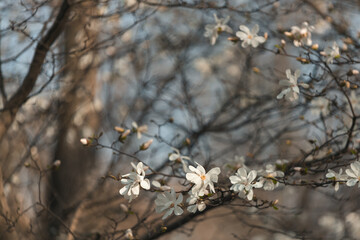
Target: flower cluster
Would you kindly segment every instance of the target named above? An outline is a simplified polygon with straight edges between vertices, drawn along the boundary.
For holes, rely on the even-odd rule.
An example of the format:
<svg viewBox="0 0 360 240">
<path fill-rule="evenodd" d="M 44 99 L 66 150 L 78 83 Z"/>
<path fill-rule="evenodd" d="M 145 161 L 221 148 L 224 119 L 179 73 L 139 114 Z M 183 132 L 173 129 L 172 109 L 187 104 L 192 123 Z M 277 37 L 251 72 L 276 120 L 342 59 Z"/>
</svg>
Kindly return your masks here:
<svg viewBox="0 0 360 240">
<path fill-rule="evenodd" d="M 169 164 L 172 168 L 174 176 L 183 180 L 181 184 L 181 189 L 176 192 L 174 188 L 167 185 L 168 174 L 164 174 L 164 180 L 153 180 L 151 191 L 158 192 L 155 202 L 157 213 L 164 213 L 162 220 L 172 215 L 182 215 L 185 209 L 191 213 L 204 211 L 208 205 L 221 195 L 228 194 L 233 198 L 237 195 L 244 201 L 256 201 L 254 189 L 262 189 L 266 191 L 272 191 L 279 187 L 280 183 L 286 181 L 285 174 L 289 168 L 302 174 L 303 168 L 299 166 L 289 166 L 288 160 L 278 160 L 275 165 L 267 164 L 264 169 L 257 170 L 251 169 L 245 165 L 245 158 L 236 158 L 234 164 L 222 175 L 228 177 L 227 181 L 221 181 L 221 186 L 215 186 L 218 182 L 221 171 L 219 167 L 212 168 L 208 171 L 200 164 L 191 160 L 188 156 L 182 155 L 179 149 L 173 148 L 173 152 L 168 155 Z M 318 51 L 319 44 L 312 45 L 311 32 L 315 29 L 305 21 L 301 27 L 292 26 L 290 32 L 285 32 L 285 35 L 292 39 L 294 46 L 315 51 L 325 57 L 327 64 L 333 64 L 334 60 L 340 57 L 340 51 L 336 41 L 322 51 Z M 119 193 L 131 202 L 134 198 L 138 197 L 141 189 L 150 190 L 151 187 L 145 173 L 147 169 L 141 161 L 136 165 L 131 163 L 134 171 L 122 176 L 121 183 L 125 185 L 120 189 Z M 360 187 L 360 161 L 355 161 L 344 172 L 342 168 L 337 172 L 331 169 L 327 171 L 325 184 L 334 183 L 335 191 L 339 191 L 339 185 L 345 183 L 349 187 L 357 185 Z M 281 92 L 277 95 L 277 99 L 285 99 L 291 102 L 299 100 L 300 87 L 307 89 L 310 87 L 307 83 L 298 82 L 302 72 L 298 69 L 293 73 L 289 68 L 285 71 L 287 79 L 279 81 L 280 86 L 284 87 Z M 250 46 L 255 48 L 266 41 L 267 33 L 262 36 L 258 35 L 259 25 L 255 24 L 251 31 L 246 25 L 240 25 L 235 37 L 230 39 L 235 42 L 242 41 L 241 45 L 244 49 Z M 211 45 L 215 44 L 220 33 L 225 32 L 232 34 L 232 30 L 227 24 L 230 18 L 219 18 L 214 14 L 215 24 L 206 25 L 204 36 L 210 38 Z M 313 114 L 325 116 L 329 114 L 331 101 L 325 98 L 323 94 L 313 95 L 309 94 L 310 104 Z M 133 121 L 131 130 L 140 139 L 148 129 L 146 125 L 139 126 Z M 348 100 L 357 112 L 359 99 L 353 90 Z M 125 130 L 121 128 L 114 129 L 121 134 L 119 138 L 121 142 L 130 134 L 130 130 Z M 145 150 L 152 144 L 152 139 L 140 146 L 140 150 Z M 296 59 L 303 63 L 310 63 L 310 60 L 300 57 Z M 88 139 L 81 139 L 82 144 L 87 145 L 91 144 Z M 286 42 L 282 39 L 282 45 L 277 48 L 284 50 Z M 311 89 L 317 88 L 311 81 Z M 183 204 L 184 196 L 188 197 Z M 311 49 L 305 46 L 312 46 Z"/>
<path fill-rule="evenodd" d="M 131 202 L 134 199 L 139 196 L 140 191 L 140 187 L 146 190 L 150 190 L 150 184 L 149 180 L 145 178 L 145 172 L 147 168 L 145 167 L 144 166 L 142 162 L 139 162 L 136 166 L 132 162 L 131 164 L 135 171 L 124 175 L 122 175 L 121 183 L 125 185 L 124 187 L 120 189 L 119 193 L 122 195 Z"/>
<path fill-rule="evenodd" d="M 272 191 L 279 186 L 279 180 L 284 178 L 284 172 L 278 169 L 288 162 L 284 160 L 278 160 L 276 166 L 271 164 L 267 164 L 264 170 L 251 170 L 242 163 L 242 167 L 238 168 L 234 175 L 229 176 L 229 180 L 231 184 L 230 190 L 237 194 L 241 198 L 250 201 L 254 200 L 254 189 L 262 188 L 267 191 Z M 193 166 L 188 166 L 189 172 L 186 173 L 186 180 L 193 184 L 189 192 L 189 196 L 186 201 L 187 205 L 187 210 L 192 213 L 199 211 L 204 211 L 206 208 L 206 204 L 216 192 L 215 185 L 218 181 L 218 178 L 221 171 L 218 167 L 213 168 L 207 172 L 203 166 L 196 162 L 196 168 Z M 176 194 L 175 190 L 169 186 L 161 184 L 154 179 L 153 184 L 157 191 L 161 191 L 157 196 L 155 203 L 157 213 L 166 212 L 161 219 L 165 219 L 174 213 L 176 215 L 182 215 L 184 211 L 183 197 L 183 193 Z M 139 196 L 140 189 L 150 190 L 150 185 L 149 180 L 145 178 L 147 169 L 141 161 L 136 165 L 131 163 L 134 170 L 133 172 L 123 175 L 121 181 L 125 186 L 120 189 L 120 194 L 130 201 Z M 350 164 L 350 168 L 345 170 L 346 175 L 341 168 L 338 173 L 329 168 L 326 178 L 334 180 L 335 191 L 338 191 L 341 183 L 345 183 L 350 187 L 358 184 L 360 188 L 360 160 Z M 179 151 L 174 152 L 181 159 Z"/>
<path fill-rule="evenodd" d="M 237 39 L 233 41 L 236 42 L 240 39 L 242 42 L 241 46 L 244 48 L 251 46 L 255 48 L 260 44 L 264 43 L 267 39 L 264 37 L 256 35 L 259 31 L 259 25 L 256 24 L 251 30 L 246 26 L 244 25 L 240 25 L 239 27 L 240 31 L 236 32 L 236 37 L 238 38 L 229 38 L 230 40 L 235 39 Z M 216 24 L 209 24 L 205 26 L 205 31 L 204 36 L 210 38 L 211 45 L 215 44 L 219 34 L 223 32 L 227 32 L 231 34 L 233 33 L 233 31 L 227 24 L 230 19 L 228 15 L 226 18 L 218 18 L 216 14 L 214 14 L 214 16 Z"/>
<path fill-rule="evenodd" d="M 271 164 L 267 164 L 266 167 L 265 171 L 259 171 L 259 173 L 262 177 L 263 189 L 268 191 L 272 191 L 273 190 L 280 185 L 276 178 L 280 178 L 284 177 L 284 173 L 282 171 L 276 170 L 276 166 L 275 166 Z"/>
<path fill-rule="evenodd" d="M 306 22 L 303 22 L 301 27 L 296 26 L 292 26 L 291 28 L 291 32 L 285 32 L 285 35 L 293 39 L 294 46 L 298 47 L 308 45 L 306 46 L 310 46 L 312 45 L 311 32 L 314 31 L 315 28 L 312 26 L 308 26 L 310 25 Z"/>
<path fill-rule="evenodd" d="M 355 186 L 357 182 L 360 189 L 360 161 L 356 161 L 350 164 L 350 169 L 346 169 L 345 172 L 347 174 L 342 174 L 344 170 L 340 168 L 338 173 L 330 169 L 328 169 L 328 174 L 327 172 L 326 177 L 333 180 L 335 184 L 335 191 L 338 191 L 340 183 L 346 182 L 346 185 L 350 187 Z"/>
</svg>

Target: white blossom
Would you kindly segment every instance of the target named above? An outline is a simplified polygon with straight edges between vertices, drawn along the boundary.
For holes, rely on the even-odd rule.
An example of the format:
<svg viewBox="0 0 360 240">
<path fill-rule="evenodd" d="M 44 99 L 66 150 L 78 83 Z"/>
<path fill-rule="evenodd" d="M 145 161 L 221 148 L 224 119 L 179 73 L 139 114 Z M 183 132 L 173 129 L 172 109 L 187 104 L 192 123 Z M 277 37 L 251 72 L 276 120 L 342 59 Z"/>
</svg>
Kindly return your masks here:
<svg viewBox="0 0 360 240">
<path fill-rule="evenodd" d="M 244 25 L 240 25 L 239 28 L 241 31 L 236 32 L 236 36 L 240 38 L 243 42 L 242 43 L 242 47 L 245 48 L 249 46 L 250 45 L 255 48 L 260 44 L 265 42 L 266 40 L 264 37 L 256 35 L 259 31 L 259 25 L 256 24 L 250 31 L 249 28 Z"/>
<path fill-rule="evenodd" d="M 195 194 L 191 194 L 187 200 L 187 201 L 189 205 L 187 208 L 188 211 L 194 213 L 197 211 L 201 211 L 205 210 L 206 206 L 205 202 L 198 196 Z"/>
<path fill-rule="evenodd" d="M 131 229 L 127 229 L 125 233 L 125 238 L 131 240 L 135 239 L 133 235 L 133 233 Z"/>
<path fill-rule="evenodd" d="M 239 168 L 235 175 L 229 177 L 230 180 L 233 185 L 231 186 L 230 190 L 232 190 L 235 192 L 239 192 L 239 197 L 243 198 L 247 197 L 248 201 L 253 199 L 253 188 L 261 188 L 263 184 L 261 183 L 263 182 L 257 182 L 255 181 L 257 174 L 258 173 L 254 170 L 250 171 L 248 175 L 247 172 L 245 168 Z"/>
<path fill-rule="evenodd" d="M 140 187 L 144 189 L 149 190 L 150 188 L 150 184 L 149 180 L 145 178 L 145 172 L 147 168 L 148 167 L 144 167 L 143 163 L 139 162 L 136 167 L 132 162 L 131 164 L 135 171 L 124 175 L 122 176 L 121 183 L 125 185 L 124 187 L 120 189 L 119 193 L 122 195 L 131 202 L 134 198 L 138 197 L 138 196 L 140 192 Z"/>
<path fill-rule="evenodd" d="M 262 179 L 263 187 L 264 190 L 271 191 L 278 187 L 279 183 L 276 179 L 276 177 L 284 177 L 284 173 L 281 171 L 277 171 L 275 166 L 271 164 L 267 164 L 266 167 L 265 171 L 259 173 L 261 173 L 263 177 Z"/>
<path fill-rule="evenodd" d="M 181 155 L 179 150 L 175 148 L 171 148 L 173 149 L 175 153 L 171 153 L 169 156 L 169 160 L 176 163 L 181 163 L 183 167 L 183 169 L 185 173 L 190 172 L 190 170 L 188 168 L 188 163 L 185 161 L 191 161 L 190 157 Z"/>
<path fill-rule="evenodd" d="M 310 25 L 306 22 L 303 22 L 301 28 L 300 28 L 297 26 L 292 26 L 291 28 L 291 32 L 285 32 L 285 34 L 293 39 L 293 42 L 296 47 L 307 45 L 308 46 L 312 46 L 311 33 L 315 28 L 312 26 L 308 26 Z"/>
<path fill-rule="evenodd" d="M 183 199 L 183 195 L 180 193 L 177 199 L 176 194 L 174 190 L 175 189 L 171 189 L 171 192 L 158 193 L 157 198 L 155 201 L 156 207 L 156 212 L 159 213 L 164 211 L 167 210 L 162 219 L 165 219 L 173 213 L 178 216 L 179 215 L 183 214 L 183 210 L 179 205 L 182 203 Z"/>
<path fill-rule="evenodd" d="M 142 135 L 142 133 L 144 133 L 148 131 L 148 127 L 147 125 L 143 125 L 139 126 L 138 125 L 136 122 L 132 122 L 132 124 L 134 132 L 138 133 L 137 134 L 137 138 L 140 139 L 141 139 Z"/>
<path fill-rule="evenodd" d="M 358 182 L 359 182 L 358 187 L 360 187 L 360 161 L 355 161 L 350 165 L 351 169 L 346 169 L 346 173 L 349 177 L 349 178 L 346 183 L 347 186 L 353 186 Z"/>
<path fill-rule="evenodd" d="M 302 86 L 303 88 L 307 88 L 309 87 L 308 84 L 302 83 L 297 83 L 297 80 L 300 76 L 300 71 L 299 69 L 294 72 L 294 75 L 291 74 L 291 70 L 289 69 L 286 70 L 286 75 L 288 79 L 284 80 L 282 80 L 278 83 L 282 86 L 286 87 L 281 93 L 277 95 L 277 99 L 281 99 L 285 96 L 286 99 L 290 101 L 294 101 L 298 99 L 298 94 L 300 93 L 299 88 L 299 86 Z"/>
<path fill-rule="evenodd" d="M 332 64 L 334 59 L 339 58 L 340 56 L 340 51 L 338 46 L 336 42 L 333 42 L 333 45 L 331 46 L 326 47 L 324 51 L 323 51 L 319 53 L 326 57 L 326 61 L 328 64 Z"/>
<path fill-rule="evenodd" d="M 171 148 L 173 149 L 175 153 L 171 153 L 169 156 L 169 160 L 172 161 L 176 161 L 181 162 L 181 160 L 187 159 L 185 160 L 190 160 L 190 158 L 186 156 L 181 155 L 179 150 L 175 148 Z"/>
<path fill-rule="evenodd" d="M 240 156 L 240 157 L 236 155 L 234 158 L 225 164 L 224 164 L 223 168 L 226 172 L 227 176 L 229 174 L 233 174 L 236 170 L 242 167 L 246 169 L 246 170 L 250 169 L 245 165 L 245 158 L 242 156 Z"/>
<path fill-rule="evenodd" d="M 225 18 L 218 18 L 216 14 L 214 14 L 214 16 L 216 24 L 209 24 L 205 26 L 205 31 L 204 36 L 210 38 L 211 45 L 214 45 L 216 42 L 219 33 L 224 32 L 232 33 L 233 32 L 231 28 L 227 25 L 227 23 L 230 19 L 229 15 Z"/>
<path fill-rule="evenodd" d="M 334 171 L 330 169 L 328 169 L 328 173 L 326 174 L 326 178 L 332 178 L 336 181 L 335 186 L 335 191 L 338 191 L 339 187 L 339 181 L 346 181 L 347 179 L 347 175 L 341 174 L 343 173 L 343 169 L 340 168 L 339 173 L 337 173 Z"/>
<path fill-rule="evenodd" d="M 207 187 L 209 186 L 211 192 L 215 193 L 214 184 L 215 183 L 217 183 L 218 179 L 218 175 L 219 175 L 221 171 L 219 167 L 212 168 L 207 174 L 205 170 L 201 165 L 196 162 L 197 166 L 197 168 L 190 166 L 189 167 L 190 172 L 186 174 L 186 179 L 191 182 L 195 184 L 192 189 L 193 194 L 197 194 L 200 196 L 204 196 L 202 195 L 208 194 Z"/>
</svg>

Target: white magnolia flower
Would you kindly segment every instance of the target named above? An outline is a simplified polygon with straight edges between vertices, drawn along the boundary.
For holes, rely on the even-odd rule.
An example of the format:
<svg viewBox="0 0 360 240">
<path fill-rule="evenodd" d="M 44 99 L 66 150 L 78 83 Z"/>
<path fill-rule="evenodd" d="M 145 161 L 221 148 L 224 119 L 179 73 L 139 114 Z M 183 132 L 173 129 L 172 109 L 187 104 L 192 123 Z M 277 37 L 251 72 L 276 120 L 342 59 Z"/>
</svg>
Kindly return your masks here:
<svg viewBox="0 0 360 240">
<path fill-rule="evenodd" d="M 188 211 L 194 213 L 198 210 L 198 211 L 202 212 L 201 211 L 205 210 L 206 206 L 205 202 L 200 198 L 197 195 L 191 194 L 187 200 L 187 201 L 189 205 L 187 208 Z"/>
<path fill-rule="evenodd" d="M 335 182 L 336 180 L 335 187 L 335 191 L 338 191 L 339 187 L 339 182 L 337 181 L 346 181 L 347 179 L 347 175 L 341 174 L 343 173 L 343 169 L 340 168 L 339 173 L 337 173 L 334 171 L 330 169 L 328 169 L 328 173 L 326 174 L 326 178 L 334 178 Z"/>
<path fill-rule="evenodd" d="M 125 233 L 125 238 L 131 240 L 135 239 L 133 235 L 133 233 L 131 229 L 127 229 Z"/>
<path fill-rule="evenodd" d="M 212 168 L 207 174 L 205 170 L 201 165 L 196 162 L 197 166 L 197 168 L 190 166 L 189 167 L 190 172 L 186 174 L 186 179 L 191 182 L 195 184 L 192 189 L 193 194 L 198 194 L 198 196 L 202 196 L 206 194 L 208 194 L 207 187 L 208 186 L 210 187 L 210 191 L 214 193 L 215 193 L 214 184 L 215 183 L 217 183 L 218 179 L 218 175 L 219 175 L 221 171 L 219 167 Z"/>
<path fill-rule="evenodd" d="M 278 187 L 279 183 L 276 179 L 276 177 L 284 177 L 284 173 L 281 171 L 277 171 L 275 166 L 271 164 L 267 164 L 264 172 L 260 172 L 262 175 L 263 176 L 262 180 L 263 184 L 263 188 L 264 190 L 271 191 Z"/>
<path fill-rule="evenodd" d="M 144 189 L 149 190 L 150 188 L 150 184 L 149 180 L 145 178 L 145 172 L 147 168 L 148 167 L 144 167 L 143 163 L 139 162 L 136 167 L 132 162 L 131 164 L 135 171 L 128 174 L 123 175 L 121 181 L 121 183 L 125 185 L 124 187 L 120 189 L 119 193 L 122 195 L 131 202 L 134 198 L 138 197 L 140 191 L 140 187 Z"/>
<path fill-rule="evenodd" d="M 294 26 L 291 27 L 291 32 L 285 32 L 285 36 L 286 35 L 294 39 L 294 41 L 293 42 L 296 47 L 307 45 L 307 46 L 311 46 L 312 44 L 311 36 L 311 32 L 315 30 L 314 26 L 308 26 L 310 25 L 306 22 L 303 22 L 301 28 Z"/>
<path fill-rule="evenodd" d="M 314 98 L 311 102 L 311 113 L 316 116 L 319 116 L 320 114 L 320 112 L 323 116 L 327 116 L 330 112 L 329 108 L 331 107 L 330 102 L 329 100 L 325 98 L 320 97 L 318 98 Z"/>
<path fill-rule="evenodd" d="M 358 182 L 359 182 L 358 187 L 360 187 L 360 161 L 355 161 L 350 165 L 351 169 L 346 169 L 346 173 L 349 177 L 349 178 L 346 183 L 347 186 L 353 186 Z"/>
<path fill-rule="evenodd" d="M 167 210 L 162 219 L 164 219 L 171 215 L 174 212 L 175 215 L 180 215 L 183 213 L 183 209 L 179 206 L 182 203 L 183 199 L 183 195 L 180 193 L 177 199 L 176 194 L 174 190 L 175 189 L 171 189 L 171 192 L 158 193 L 157 198 L 155 201 L 156 207 L 156 212 L 159 213 L 164 211 Z"/>
<path fill-rule="evenodd" d="M 142 133 L 144 133 L 148 131 L 148 127 L 147 125 L 137 126 L 139 125 L 135 122 L 132 122 L 132 125 L 134 129 L 134 132 L 138 133 L 137 134 L 137 138 L 140 139 L 141 139 L 142 135 Z"/>
<path fill-rule="evenodd" d="M 259 31 L 259 26 L 256 24 L 252 29 L 250 32 L 249 28 L 244 25 L 240 25 L 239 28 L 241 31 L 236 32 L 236 36 L 240 38 L 243 42 L 242 43 L 242 47 L 245 48 L 249 46 L 250 45 L 255 48 L 260 44 L 265 42 L 266 40 L 264 37 L 256 35 Z"/>
<path fill-rule="evenodd" d="M 281 99 L 285 96 L 286 99 L 290 101 L 294 101 L 298 99 L 298 94 L 300 93 L 299 88 L 299 86 L 302 86 L 304 88 L 308 88 L 309 86 L 308 84 L 302 83 L 297 83 L 297 79 L 299 78 L 300 74 L 300 70 L 296 70 L 294 73 L 294 75 L 291 74 L 291 70 L 287 68 L 286 72 L 287 80 L 282 80 L 278 83 L 282 86 L 288 87 L 281 91 L 281 93 L 277 95 L 277 99 Z"/>
<path fill-rule="evenodd" d="M 175 148 L 171 148 L 173 149 L 175 153 L 171 153 L 169 156 L 169 160 L 176 163 L 181 163 L 183 167 L 183 171 L 186 173 L 191 171 L 188 168 L 188 163 L 185 161 L 191 161 L 190 157 L 181 155 L 179 150 Z"/>
<path fill-rule="evenodd" d="M 172 161 L 176 161 L 180 162 L 185 159 L 188 160 L 190 160 L 190 158 L 186 156 L 183 156 L 181 155 L 179 150 L 175 148 L 171 148 L 173 149 L 175 153 L 171 153 L 169 156 L 169 160 Z"/>
<path fill-rule="evenodd" d="M 237 169 L 241 168 L 245 168 L 246 170 L 250 170 L 249 169 L 245 164 L 245 158 L 242 156 L 240 157 L 236 155 L 234 158 L 235 159 L 230 160 L 225 164 L 224 164 L 223 168 L 226 172 L 226 175 L 233 174 Z"/>
<path fill-rule="evenodd" d="M 340 51 L 338 46 L 336 42 L 333 42 L 333 45 L 331 46 L 326 47 L 324 51 L 323 51 L 319 53 L 326 57 L 326 61 L 328 64 L 332 64 L 334 59 L 339 58 L 340 58 Z"/>
<path fill-rule="evenodd" d="M 205 26 L 205 31 L 204 35 L 205 37 L 209 37 L 211 42 L 211 45 L 214 45 L 216 42 L 219 33 L 224 32 L 232 33 L 233 32 L 231 28 L 227 25 L 228 20 L 229 22 L 230 17 L 228 16 L 225 18 L 218 18 L 216 14 L 214 14 L 214 16 L 216 24 L 209 24 Z"/>
<path fill-rule="evenodd" d="M 255 182 L 254 180 L 256 179 L 257 173 L 255 170 L 250 171 L 248 175 L 247 172 L 245 168 L 239 168 L 235 175 L 229 177 L 230 180 L 233 185 L 231 186 L 230 190 L 232 190 L 235 192 L 239 192 L 239 197 L 243 198 L 247 197 L 248 201 L 253 199 L 253 188 L 261 188 L 262 186 L 262 182 Z"/>
</svg>

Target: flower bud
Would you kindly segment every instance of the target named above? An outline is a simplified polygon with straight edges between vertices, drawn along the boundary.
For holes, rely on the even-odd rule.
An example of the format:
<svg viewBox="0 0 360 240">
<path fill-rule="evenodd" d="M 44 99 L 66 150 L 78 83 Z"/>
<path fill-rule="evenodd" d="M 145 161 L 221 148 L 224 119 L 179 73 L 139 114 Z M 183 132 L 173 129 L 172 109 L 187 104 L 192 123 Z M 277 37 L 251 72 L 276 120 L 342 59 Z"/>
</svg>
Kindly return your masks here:
<svg viewBox="0 0 360 240">
<path fill-rule="evenodd" d="M 53 167 L 55 168 L 59 168 L 60 164 L 61 166 L 61 161 L 60 160 L 56 160 L 55 162 L 54 160 Z"/>
<path fill-rule="evenodd" d="M 237 37 L 228 37 L 228 40 L 234 43 L 237 43 L 240 39 Z"/>
<path fill-rule="evenodd" d="M 152 143 L 153 141 L 153 139 L 151 139 L 141 145 L 140 148 L 140 150 L 144 151 L 148 149 Z"/>
<path fill-rule="evenodd" d="M 311 48 L 314 50 L 318 50 L 319 46 L 318 44 L 313 44 Z"/>
<path fill-rule="evenodd" d="M 290 37 L 292 37 L 294 35 L 290 32 L 284 32 L 285 36 Z"/>
<path fill-rule="evenodd" d="M 131 229 L 127 229 L 125 233 L 126 240 L 127 239 L 131 240 L 136 239 L 134 237 Z"/>
<path fill-rule="evenodd" d="M 258 73 L 260 73 L 261 72 L 259 68 L 255 67 L 252 68 L 253 72 Z"/>
<path fill-rule="evenodd" d="M 359 71 L 357 70 L 352 69 L 354 70 L 350 70 L 347 72 L 347 76 L 351 76 L 359 74 Z"/>
<path fill-rule="evenodd" d="M 80 141 L 83 145 L 83 146 L 87 146 L 91 144 L 91 140 L 87 138 L 81 138 Z"/>
<path fill-rule="evenodd" d="M 281 47 L 285 47 L 286 43 L 287 42 L 283 39 L 281 39 Z"/>
<path fill-rule="evenodd" d="M 119 141 L 123 142 L 131 132 L 130 129 L 127 129 L 126 131 L 122 133 L 119 137 Z"/>
<path fill-rule="evenodd" d="M 115 126 L 114 129 L 116 131 L 119 133 L 123 133 L 125 130 L 125 129 L 121 127 Z"/>
</svg>

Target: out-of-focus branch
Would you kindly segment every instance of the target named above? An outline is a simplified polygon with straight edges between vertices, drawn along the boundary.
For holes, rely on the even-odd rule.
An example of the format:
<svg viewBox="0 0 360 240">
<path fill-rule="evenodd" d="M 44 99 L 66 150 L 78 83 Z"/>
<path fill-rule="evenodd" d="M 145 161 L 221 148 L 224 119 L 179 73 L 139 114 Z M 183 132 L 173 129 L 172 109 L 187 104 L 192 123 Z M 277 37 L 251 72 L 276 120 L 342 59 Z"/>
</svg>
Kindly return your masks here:
<svg viewBox="0 0 360 240">
<path fill-rule="evenodd" d="M 341 35 L 343 35 L 350 38 L 355 46 L 360 48 L 360 44 L 359 44 L 357 39 L 352 36 L 351 35 L 344 26 L 344 25 L 338 23 L 329 15 L 323 12 L 315 2 L 311 0 L 304 0 L 304 2 L 308 5 L 325 20 L 329 20 L 327 21 L 334 27 L 335 31 Z"/>
<path fill-rule="evenodd" d="M 0 238 L 3 239 L 18 239 L 16 232 L 14 229 L 9 229 L 7 216 L 11 216 L 10 214 L 10 210 L 9 206 L 7 202 L 7 199 L 4 192 L 3 183 L 2 170 L 0 167 L 0 215 L 1 213 L 0 220 Z"/>
<path fill-rule="evenodd" d="M 58 15 L 53 24 L 45 36 L 41 39 L 36 47 L 34 55 L 29 68 L 28 72 L 23 81 L 21 85 L 13 96 L 9 100 L 5 105 L 3 111 L 0 115 L 0 141 L 3 137 L 12 123 L 18 110 L 21 106 L 27 99 L 28 95 L 30 94 L 34 87 L 37 79 L 40 73 L 46 56 L 48 51 L 51 46 L 60 35 L 64 28 L 70 7 L 67 0 L 64 0 L 59 11 Z"/>
</svg>

